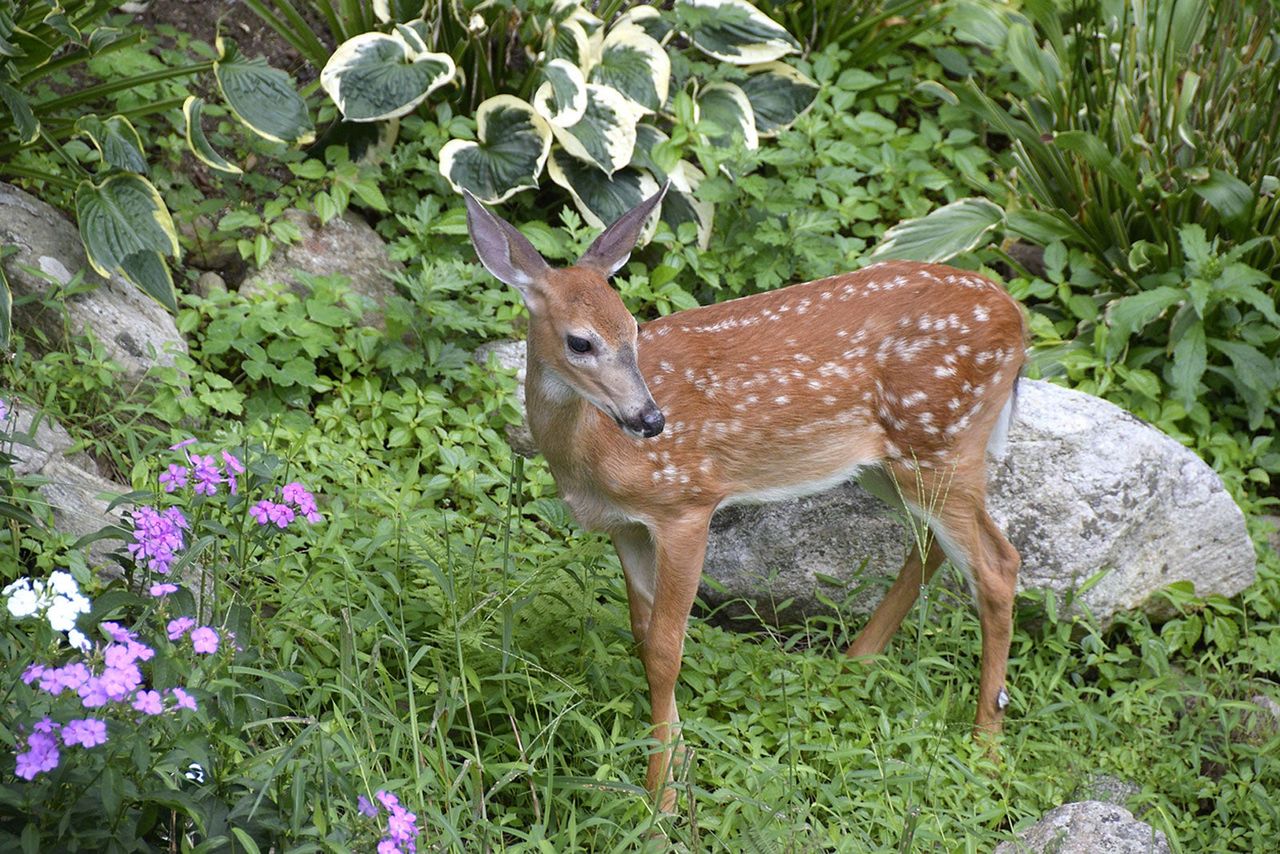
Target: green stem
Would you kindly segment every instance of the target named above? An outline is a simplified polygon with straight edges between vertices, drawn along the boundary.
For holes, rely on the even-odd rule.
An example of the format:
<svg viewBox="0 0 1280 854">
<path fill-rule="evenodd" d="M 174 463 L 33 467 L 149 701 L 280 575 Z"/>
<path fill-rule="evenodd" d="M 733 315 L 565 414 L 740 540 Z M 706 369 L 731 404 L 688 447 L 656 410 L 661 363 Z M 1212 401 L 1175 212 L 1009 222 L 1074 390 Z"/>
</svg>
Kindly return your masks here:
<svg viewBox="0 0 1280 854">
<path fill-rule="evenodd" d="M 100 84 L 70 95 L 48 101 L 34 106 L 34 113 L 44 114 L 85 103 L 116 92 L 170 79 L 203 73 L 214 68 L 215 62 L 209 61 L 178 68 L 165 69 L 122 80 Z"/>
<path fill-rule="evenodd" d="M 40 79 L 64 68 L 92 58 L 98 58 L 119 50 L 141 44 L 142 40 L 140 33 L 133 37 L 122 38 L 104 47 L 92 54 L 85 48 L 79 48 L 30 71 L 21 77 L 21 83 L 24 87 L 36 80 Z"/>
<path fill-rule="evenodd" d="M 56 185 L 73 191 L 77 186 L 78 182 L 38 170 L 29 169 L 12 163 L 0 163 L 0 173 L 23 177 Z"/>
</svg>

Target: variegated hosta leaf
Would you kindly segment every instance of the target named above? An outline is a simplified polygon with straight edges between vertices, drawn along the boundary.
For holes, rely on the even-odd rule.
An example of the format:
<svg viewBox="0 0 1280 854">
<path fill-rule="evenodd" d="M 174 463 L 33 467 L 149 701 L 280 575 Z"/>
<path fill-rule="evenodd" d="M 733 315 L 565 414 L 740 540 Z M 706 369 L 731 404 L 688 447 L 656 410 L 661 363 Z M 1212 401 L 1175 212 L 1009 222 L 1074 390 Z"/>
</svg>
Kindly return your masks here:
<svg viewBox="0 0 1280 854">
<path fill-rule="evenodd" d="M 616 171 L 612 176 L 607 176 L 558 148 L 548 161 L 548 172 L 554 182 L 569 191 L 578 209 L 588 223 L 601 229 L 635 207 L 658 191 L 659 185 L 653 177 L 644 171 L 630 167 Z M 645 243 L 652 235 L 653 223 L 649 223 L 640 241 Z"/>
<path fill-rule="evenodd" d="M 554 126 L 567 127 L 579 121 L 585 112 L 587 105 L 586 81 L 579 67 L 563 59 L 556 59 L 547 64 L 543 71 L 545 81 L 537 90 L 533 103 L 538 112 Z"/>
<path fill-rule="evenodd" d="M 695 198 L 694 192 L 705 176 L 699 169 L 686 161 L 680 160 L 668 171 L 660 166 L 652 155 L 656 146 L 669 141 L 669 137 L 660 130 L 650 125 L 642 124 L 637 127 L 637 143 L 631 166 L 652 174 L 659 183 L 670 179 L 671 185 L 661 207 L 660 217 L 674 232 L 678 232 L 679 226 L 686 222 L 696 222 L 699 248 L 705 250 L 709 244 L 713 221 L 714 205 Z"/>
<path fill-rule="evenodd" d="M 305 144 L 314 140 L 314 128 L 305 103 L 297 93 L 292 80 L 287 74 L 270 66 L 261 57 L 250 60 L 241 57 L 233 43 L 219 36 L 216 42 L 220 57 L 214 64 L 214 74 L 220 91 L 233 115 L 253 132 L 269 140 L 293 144 Z"/>
<path fill-rule="evenodd" d="M 88 137 L 101 156 L 104 163 L 113 168 L 143 174 L 149 172 L 139 135 L 130 122 L 122 116 L 116 115 L 103 120 L 94 115 L 87 115 L 77 120 L 74 127 L 75 131 Z"/>
<path fill-rule="evenodd" d="M 587 9 L 580 0 L 557 0 L 552 6 L 551 17 L 557 21 L 571 21 L 581 26 L 588 35 L 593 35 L 603 30 L 604 22 Z"/>
<path fill-rule="evenodd" d="M 753 110 L 757 133 L 761 136 L 772 136 L 787 128 L 812 105 L 818 91 L 818 84 L 784 62 L 771 62 L 749 69 L 750 76 L 739 85 L 747 96 Z"/>
<path fill-rule="evenodd" d="M 719 82 L 706 85 L 699 93 L 697 98 L 700 120 L 709 120 L 718 127 L 719 132 L 707 138 L 716 146 L 731 146 L 735 137 L 740 138 L 747 149 L 752 150 L 758 148 L 758 136 L 751 104 L 742 88 L 733 83 Z"/>
<path fill-rule="evenodd" d="M 406 22 L 422 16 L 425 10 L 425 0 L 373 0 L 373 11 L 378 21 L 382 23 L 395 22 Z"/>
<path fill-rule="evenodd" d="M 587 84 L 587 108 L 581 120 L 567 128 L 551 127 L 557 140 L 570 155 L 594 165 L 608 176 L 629 163 L 634 149 L 637 123 L 643 114 L 642 110 L 612 88 L 593 84 Z"/>
<path fill-rule="evenodd" d="M 550 126 L 528 103 L 510 95 L 497 95 L 481 103 L 476 113 L 477 141 L 452 140 L 440 150 L 440 171 L 458 192 L 467 189 L 481 201 L 491 204 L 500 203 L 521 190 L 538 187 L 538 179 L 550 151 L 552 137 Z"/>
<path fill-rule="evenodd" d="M 194 96 L 189 96 L 184 103 L 183 110 L 186 126 L 186 138 L 189 148 L 197 159 L 214 170 L 232 175 L 242 174 L 241 168 L 227 160 L 212 147 L 205 134 L 200 122 L 203 100 Z"/>
<path fill-rule="evenodd" d="M 649 113 L 659 110 L 666 103 L 671 71 L 670 58 L 662 46 L 637 26 L 615 26 L 604 40 L 599 58 L 590 71 L 590 82 L 612 87 Z"/>
<path fill-rule="evenodd" d="M 453 79 L 456 73 L 454 62 L 447 54 L 426 51 L 424 41 L 416 31 L 399 24 L 393 34 L 363 33 L 339 45 L 321 73 L 321 84 L 348 121 L 378 121 L 401 116 L 410 112 L 433 91 Z"/>
<path fill-rule="evenodd" d="M 905 221 L 887 230 L 870 257 L 874 260 L 900 259 L 934 263 L 945 261 L 961 253 L 969 251 L 980 245 L 986 235 L 1004 221 L 1005 215 L 1002 209 L 987 199 L 968 197 L 933 210 L 926 216 Z"/>
<path fill-rule="evenodd" d="M 718 59 L 738 65 L 750 65 L 776 60 L 785 55 L 800 50 L 800 44 L 785 28 L 744 0 L 677 0 L 676 9 L 680 26 L 698 49 Z"/>
<path fill-rule="evenodd" d="M 613 27 L 618 27 L 630 25 L 638 27 L 660 44 L 665 45 L 674 33 L 674 29 L 659 9 L 648 5 L 638 5 L 632 7 L 620 15 L 615 21 Z"/>
<path fill-rule="evenodd" d="M 142 176 L 132 173 L 115 173 L 98 184 L 83 180 L 76 190 L 76 208 L 79 230 L 91 266 L 104 277 L 117 272 L 141 288 L 171 311 L 177 310 L 172 278 L 163 259 L 164 255 L 177 256 L 179 250 L 176 231 L 168 211 L 156 189 Z"/>
</svg>

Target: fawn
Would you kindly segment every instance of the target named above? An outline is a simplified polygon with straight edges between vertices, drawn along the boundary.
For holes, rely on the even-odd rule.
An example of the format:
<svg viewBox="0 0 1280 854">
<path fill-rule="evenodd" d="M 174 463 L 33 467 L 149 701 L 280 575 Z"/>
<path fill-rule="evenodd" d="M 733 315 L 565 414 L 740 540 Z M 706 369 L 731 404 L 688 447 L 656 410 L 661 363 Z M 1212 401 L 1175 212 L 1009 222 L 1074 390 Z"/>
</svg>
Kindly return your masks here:
<svg viewBox="0 0 1280 854">
<path fill-rule="evenodd" d="M 554 270 L 519 232 L 467 194 L 468 228 L 480 260 L 491 274 L 520 291 L 529 313 L 526 395 L 529 426 L 567 504 L 581 525 L 610 535 L 624 571 L 631 626 L 650 689 L 653 733 L 659 745 L 649 757 L 647 785 L 662 810 L 674 809 L 673 766 L 680 756 L 675 696 L 686 626 L 698 587 L 712 514 L 727 503 L 777 500 L 820 491 L 855 476 L 874 494 L 916 516 L 933 535 L 912 549 L 896 581 L 846 653 L 851 657 L 880 654 L 945 556 L 966 574 L 974 593 L 981 624 L 982 660 L 975 733 L 998 733 L 1009 694 L 1004 690 L 1019 555 L 987 514 L 985 454 L 1004 441 L 1025 353 L 1022 309 L 995 282 L 952 267 L 893 261 L 832 277 L 676 313 L 639 326 L 606 280 L 626 263 L 644 224 L 662 200 L 666 187 L 607 227 L 574 266 Z"/>
</svg>

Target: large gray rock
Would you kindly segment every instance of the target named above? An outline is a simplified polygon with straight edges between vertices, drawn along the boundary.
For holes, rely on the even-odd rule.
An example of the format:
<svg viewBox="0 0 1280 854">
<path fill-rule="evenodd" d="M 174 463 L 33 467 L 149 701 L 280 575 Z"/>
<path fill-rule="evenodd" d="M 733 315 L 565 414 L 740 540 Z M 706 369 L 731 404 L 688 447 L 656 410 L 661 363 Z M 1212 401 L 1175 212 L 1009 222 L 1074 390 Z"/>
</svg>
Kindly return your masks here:
<svg viewBox="0 0 1280 854">
<path fill-rule="evenodd" d="M 487 343 L 477 348 L 473 354 L 473 359 L 482 366 L 488 366 L 491 356 L 495 361 L 496 367 L 504 373 L 513 375 L 517 381 L 516 399 L 519 410 L 523 413 L 526 405 L 525 388 L 527 346 L 525 341 L 512 341 L 507 340 Z M 527 423 L 523 421 L 517 425 L 509 425 L 505 432 L 509 443 L 515 452 L 527 458 L 532 458 L 538 452 Z"/>
<path fill-rule="evenodd" d="M 74 443 L 68 433 L 56 422 L 20 405 L 15 405 L 12 426 L 14 438 L 10 452 L 16 459 L 13 470 L 18 477 L 32 478 L 37 490 L 52 512 L 54 526 L 57 530 L 80 537 L 121 522 L 123 515 L 121 508 L 108 509 L 111 499 L 130 491 L 129 487 L 102 477 L 96 465 L 86 453 L 68 454 Z M 89 562 L 104 568 L 106 578 L 118 575 L 118 567 L 108 556 L 120 547 L 119 540 L 97 540 L 88 546 Z"/>
<path fill-rule="evenodd" d="M 304 297 L 309 290 L 297 275 L 298 271 L 313 275 L 340 275 L 348 278 L 351 289 L 366 299 L 365 322 L 379 327 L 382 323 L 382 306 L 397 293 L 390 277 L 404 269 L 400 263 L 389 258 L 385 243 L 372 228 L 352 211 L 323 225 L 315 216 L 295 209 L 285 211 L 284 217 L 299 228 L 303 237 L 297 243 L 279 246 L 265 266 L 241 282 L 240 293 L 259 293 L 273 285 L 282 284 Z"/>
<path fill-rule="evenodd" d="M 1186 448 L 1115 406 L 1095 397 L 1037 381 L 1022 381 L 1006 454 L 989 467 L 989 511 L 1024 558 L 1018 588 L 1053 591 L 1060 603 L 1082 604 L 1104 624 L 1122 610 L 1141 609 L 1159 619 L 1172 613 L 1158 590 L 1178 581 L 1191 581 L 1198 595 L 1235 595 L 1254 581 L 1256 560 L 1243 515 L 1211 468 Z M 830 611 L 815 594 L 822 589 L 820 575 L 838 580 L 825 594 L 838 601 L 866 575 L 893 577 L 905 556 L 910 535 L 896 513 L 865 495 L 858 486 L 848 484 L 825 493 L 781 504 L 734 508 L 715 517 L 705 570 L 723 590 L 704 585 L 703 596 L 714 605 L 741 597 L 768 619 L 775 616 L 770 603 L 793 597 L 794 604 L 780 619 Z M 865 611 L 875 602 L 863 594 L 846 603 L 852 611 Z M 1081 595 L 1076 592 L 1099 570 L 1106 575 Z M 900 526 L 895 550 L 890 528 Z"/>
<path fill-rule="evenodd" d="M 71 334 L 91 334 L 101 341 L 109 357 L 124 369 L 126 382 L 135 383 L 154 365 L 173 365 L 173 354 L 188 350 L 167 310 L 118 275 L 104 280 L 90 268 L 76 227 L 57 210 L 16 187 L 0 182 L 0 244 L 15 244 L 19 250 L 2 261 L 15 298 L 49 293 L 57 285 L 67 285 L 79 271 L 84 271 L 84 279 L 95 287 L 65 300 Z M 40 329 L 54 341 L 64 336 L 62 313 L 44 307 L 38 299 L 14 306 L 14 324 L 18 330 L 26 326 Z"/>
<path fill-rule="evenodd" d="M 1023 380 L 1006 453 L 989 466 L 989 511 L 1024 558 L 1018 588 L 1053 591 L 1061 604 L 1083 605 L 1104 624 L 1119 612 L 1138 608 L 1159 619 L 1172 614 L 1158 591 L 1177 581 L 1191 581 L 1198 595 L 1235 595 L 1253 582 L 1256 558 L 1242 513 L 1211 468 L 1179 443 L 1104 400 L 1043 382 Z M 777 504 L 726 507 L 714 516 L 704 572 L 715 584 L 702 584 L 702 597 L 713 606 L 726 606 L 728 614 L 753 612 L 772 622 L 831 612 L 823 597 L 855 612 L 868 613 L 901 565 L 912 535 L 900 516 L 852 482 L 826 492 Z M 500 342 L 476 352 L 482 362 L 494 351 L 502 368 L 523 376 L 524 342 Z M 514 448 L 528 456 L 534 449 L 526 430 L 509 435 Z M 1100 570 L 1106 575 L 1081 595 L 1077 591 Z M 780 614 L 775 606 L 791 602 Z"/>
<path fill-rule="evenodd" d="M 1017 840 L 1001 843 L 995 850 L 996 854 L 1141 854 L 1165 854 L 1171 850 L 1167 837 L 1164 833 L 1137 819 L 1124 807 L 1097 801 L 1085 801 L 1063 805 L 1048 812 L 1041 820 L 1019 834 Z"/>
</svg>

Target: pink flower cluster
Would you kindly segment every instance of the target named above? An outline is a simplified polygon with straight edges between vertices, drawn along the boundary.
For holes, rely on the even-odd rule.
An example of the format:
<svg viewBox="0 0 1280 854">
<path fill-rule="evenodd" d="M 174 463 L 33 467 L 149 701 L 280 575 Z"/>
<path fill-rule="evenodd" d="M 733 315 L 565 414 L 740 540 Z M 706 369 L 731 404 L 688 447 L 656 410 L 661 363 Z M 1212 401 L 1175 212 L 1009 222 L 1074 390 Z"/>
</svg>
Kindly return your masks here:
<svg viewBox="0 0 1280 854">
<path fill-rule="evenodd" d="M 212 654 L 216 652 L 219 646 L 220 638 L 216 630 L 210 626 L 195 627 L 195 621 L 193 617 L 182 616 L 169 621 L 166 628 L 168 639 L 176 642 L 189 632 L 193 650 L 200 654 Z"/>
<path fill-rule="evenodd" d="M 194 711 L 197 707 L 195 698 L 181 686 L 164 692 L 143 688 L 143 676 L 137 662 L 150 660 L 155 654 L 154 649 L 139 641 L 134 633 L 113 622 L 102 622 L 102 627 L 112 639 L 102 650 L 102 669 L 97 672 L 83 661 L 71 661 L 59 667 L 32 664 L 25 669 L 21 678 L 26 685 L 36 684 L 41 691 L 55 697 L 67 692 L 77 694 L 84 709 L 100 709 L 112 704 L 129 707 L 148 716 L 184 709 Z M 95 718 L 76 719 L 61 725 L 46 717 L 34 725 L 26 741 L 26 749 L 17 755 L 17 774 L 27 780 L 56 767 L 59 761 L 58 736 L 64 746 L 78 745 L 88 748 L 106 742 L 106 723 Z M 217 633 L 209 629 L 213 636 L 211 653 L 217 649 Z"/>
<path fill-rule="evenodd" d="M 187 520 L 179 508 L 171 507 L 161 511 L 149 506 L 140 506 L 133 512 L 134 542 L 128 545 L 127 549 L 135 562 L 160 574 L 167 574 L 178 553 L 184 546 L 183 531 L 189 528 Z"/>
<path fill-rule="evenodd" d="M 380 789 L 375 795 L 377 806 L 362 795 L 357 797 L 357 806 L 360 813 L 370 818 L 377 818 L 384 808 L 387 813 L 387 826 L 384 837 L 377 846 L 377 854 L 413 854 L 416 850 L 416 841 L 418 832 L 416 815 L 403 807 L 394 794 Z"/>
<path fill-rule="evenodd" d="M 239 459 L 224 449 L 220 452 L 222 468 L 213 454 L 204 455 L 187 452 L 189 466 L 170 464 L 165 472 L 158 477 L 167 494 L 186 487 L 193 480 L 193 489 L 196 494 L 210 496 L 217 494 L 219 485 L 226 484 L 231 495 L 237 494 L 238 486 L 237 476 L 244 473 L 245 468 Z M 170 450 L 183 450 L 195 442 L 192 437 L 170 447 Z"/>
<path fill-rule="evenodd" d="M 301 483 L 291 482 L 280 489 L 282 502 L 278 503 L 268 500 L 259 501 L 250 509 L 250 513 L 259 525 L 273 524 L 282 529 L 286 527 L 300 514 L 310 525 L 322 521 L 323 517 L 318 511 L 314 497 Z"/>
</svg>

